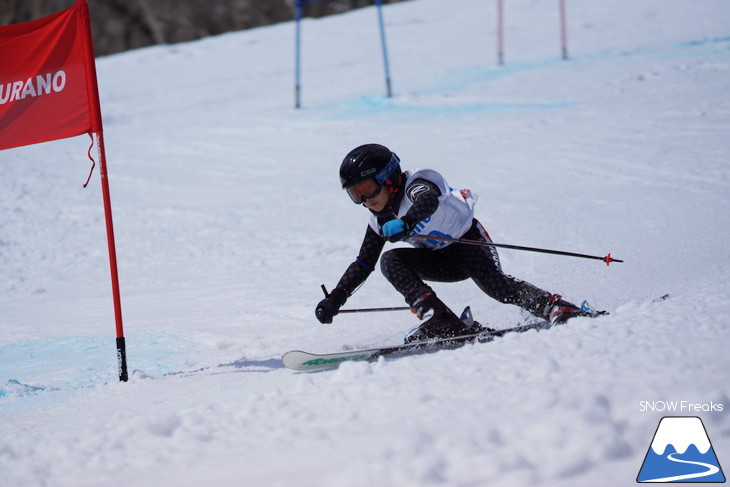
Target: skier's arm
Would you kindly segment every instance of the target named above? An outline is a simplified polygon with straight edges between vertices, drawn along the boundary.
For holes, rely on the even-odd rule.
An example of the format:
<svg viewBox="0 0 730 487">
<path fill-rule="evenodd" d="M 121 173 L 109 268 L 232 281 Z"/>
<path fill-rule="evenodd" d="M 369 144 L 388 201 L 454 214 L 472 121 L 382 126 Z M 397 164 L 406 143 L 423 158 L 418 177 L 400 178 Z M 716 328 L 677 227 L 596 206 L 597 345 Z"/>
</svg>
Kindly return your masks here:
<svg viewBox="0 0 730 487">
<path fill-rule="evenodd" d="M 405 197 L 409 198 L 413 204 L 402 218 L 386 222 L 381 229 L 382 235 L 389 241 L 393 242 L 401 240 L 405 238 L 410 230 L 414 228 L 416 224 L 428 218 L 437 210 L 441 193 L 440 189 L 434 184 L 427 180 L 419 178 L 413 181 L 405 190 Z"/>
<path fill-rule="evenodd" d="M 374 269 L 385 243 L 384 238 L 368 226 L 358 257 L 348 268 L 335 288 L 340 293 L 344 293 L 344 299 L 350 296 L 367 278 Z M 405 188 L 405 196 L 414 203 L 401 220 L 411 229 L 419 222 L 431 216 L 438 208 L 441 192 L 435 184 L 427 180 L 418 178 Z"/>
<path fill-rule="evenodd" d="M 367 278 L 374 270 L 385 243 L 382 237 L 377 234 L 370 226 L 368 226 L 357 259 L 352 262 L 343 275 L 334 290 L 339 290 L 345 294 L 345 299 L 354 293 L 357 288 L 364 283 Z"/>
<path fill-rule="evenodd" d="M 405 215 L 400 219 L 410 228 L 412 228 L 418 223 L 428 218 L 437 210 L 439 203 L 438 199 L 442 194 L 438 187 L 433 183 L 427 180 L 419 178 L 413 181 L 405 190 L 405 196 L 414 203 Z"/>
<path fill-rule="evenodd" d="M 368 226 L 358 257 L 347 269 L 334 289 L 316 307 L 315 314 L 320 323 L 331 323 L 334 316 L 338 314 L 340 308 L 355 291 L 367 278 L 374 269 L 386 241 Z"/>
</svg>

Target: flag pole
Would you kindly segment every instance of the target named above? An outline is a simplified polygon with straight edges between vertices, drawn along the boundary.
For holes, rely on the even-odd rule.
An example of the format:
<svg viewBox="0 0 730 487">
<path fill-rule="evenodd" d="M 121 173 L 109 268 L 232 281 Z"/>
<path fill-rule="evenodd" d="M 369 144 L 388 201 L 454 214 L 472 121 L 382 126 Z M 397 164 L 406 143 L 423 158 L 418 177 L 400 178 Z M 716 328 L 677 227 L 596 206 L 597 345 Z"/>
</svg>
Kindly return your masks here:
<svg viewBox="0 0 730 487">
<path fill-rule="evenodd" d="M 116 332 L 117 360 L 118 364 L 119 380 L 126 382 L 128 378 L 126 355 L 126 346 L 123 328 L 123 324 L 120 292 L 113 223 L 111 203 L 103 135 L 103 132 L 96 133 L 100 164 L 100 172 L 106 227 L 111 276 Z"/>
<path fill-rule="evenodd" d="M 87 51 L 87 72 L 88 94 L 91 125 L 90 132 L 96 134 L 99 158 L 100 173 L 106 228 L 110 268 L 115 321 L 118 370 L 119 380 L 124 382 L 128 381 L 128 375 L 126 355 L 126 346 L 123 328 L 121 302 L 111 203 L 101 113 L 91 27 L 87 0 L 77 0 L 76 5 L 80 12 L 80 18 L 85 28 Z"/>
</svg>

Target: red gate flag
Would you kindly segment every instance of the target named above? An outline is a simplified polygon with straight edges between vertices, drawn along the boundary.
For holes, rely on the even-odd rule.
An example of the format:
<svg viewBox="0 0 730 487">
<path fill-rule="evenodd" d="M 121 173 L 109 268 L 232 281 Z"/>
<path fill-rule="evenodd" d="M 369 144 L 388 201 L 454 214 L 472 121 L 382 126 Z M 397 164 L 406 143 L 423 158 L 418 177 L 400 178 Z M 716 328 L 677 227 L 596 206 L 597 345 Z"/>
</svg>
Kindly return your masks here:
<svg viewBox="0 0 730 487">
<path fill-rule="evenodd" d="M 106 224 L 117 340 L 117 355 L 120 381 L 127 381 L 126 347 L 123 331 L 122 315 L 111 206 L 99 97 L 87 0 L 77 0 L 74 6 L 38 20 L 0 27 L 0 150 L 80 135 L 86 133 L 95 134 L 99 153 L 99 168 Z"/>
<path fill-rule="evenodd" d="M 87 0 L 78 0 L 74 6 L 38 20 L 0 27 L 0 109 L 0 150 L 80 135 L 89 132 L 102 132 L 102 127 Z"/>
</svg>

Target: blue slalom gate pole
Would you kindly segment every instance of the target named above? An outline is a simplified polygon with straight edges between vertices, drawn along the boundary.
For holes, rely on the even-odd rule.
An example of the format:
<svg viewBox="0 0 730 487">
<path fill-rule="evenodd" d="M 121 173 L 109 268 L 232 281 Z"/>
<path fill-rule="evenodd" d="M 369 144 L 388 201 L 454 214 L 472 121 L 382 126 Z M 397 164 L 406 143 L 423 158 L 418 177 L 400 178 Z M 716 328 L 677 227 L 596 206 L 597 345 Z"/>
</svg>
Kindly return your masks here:
<svg viewBox="0 0 730 487">
<path fill-rule="evenodd" d="M 382 11 L 382 0 L 376 0 L 377 7 L 381 41 L 382 48 L 383 52 L 385 75 L 386 81 L 387 97 L 392 97 L 391 81 L 390 74 L 388 56 Z"/>
<path fill-rule="evenodd" d="M 303 7 L 307 2 L 324 1 L 322 0 L 294 0 L 295 10 L 295 24 L 296 28 L 295 37 L 295 109 L 299 109 L 301 106 L 301 53 L 302 48 L 301 31 L 301 21 L 303 14 Z M 380 28 L 380 36 L 383 53 L 387 93 L 387 97 L 392 97 L 391 81 L 386 39 L 382 10 L 382 0 L 375 0 L 377 8 L 379 26 Z"/>
</svg>

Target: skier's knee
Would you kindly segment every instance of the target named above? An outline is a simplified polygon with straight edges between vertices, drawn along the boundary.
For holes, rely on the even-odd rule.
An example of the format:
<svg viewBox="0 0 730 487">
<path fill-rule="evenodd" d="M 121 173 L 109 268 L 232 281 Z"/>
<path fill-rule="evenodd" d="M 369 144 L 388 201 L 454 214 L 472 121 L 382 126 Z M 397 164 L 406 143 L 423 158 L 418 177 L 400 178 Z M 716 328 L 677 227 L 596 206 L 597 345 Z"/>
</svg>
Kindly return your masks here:
<svg viewBox="0 0 730 487">
<path fill-rule="evenodd" d="M 382 254 L 380 261 L 380 265 L 381 271 L 386 278 L 388 278 L 396 273 L 397 269 L 401 268 L 403 264 L 398 254 L 400 249 L 392 249 Z"/>
</svg>

